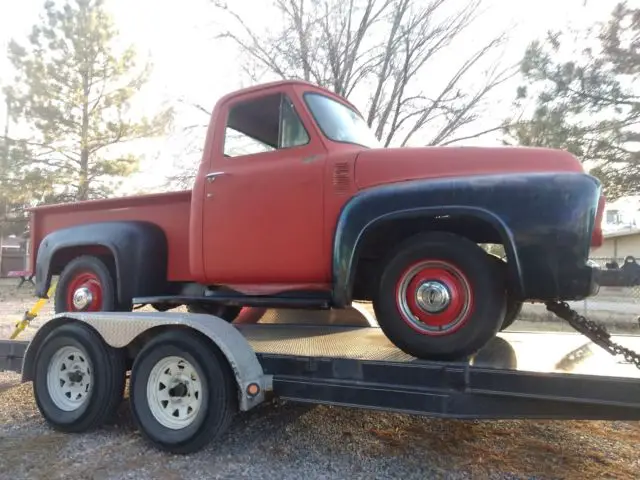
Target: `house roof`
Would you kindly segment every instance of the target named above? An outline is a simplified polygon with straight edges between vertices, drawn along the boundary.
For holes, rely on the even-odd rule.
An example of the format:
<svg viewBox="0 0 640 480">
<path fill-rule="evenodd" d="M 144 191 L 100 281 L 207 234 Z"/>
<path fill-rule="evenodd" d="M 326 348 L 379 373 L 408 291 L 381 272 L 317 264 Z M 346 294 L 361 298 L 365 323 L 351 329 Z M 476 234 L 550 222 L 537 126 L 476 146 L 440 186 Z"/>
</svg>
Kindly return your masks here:
<svg viewBox="0 0 640 480">
<path fill-rule="evenodd" d="M 604 232 L 604 239 L 619 237 L 635 235 L 640 235 L 640 228 L 626 228 L 624 229 L 606 232 Z"/>
<path fill-rule="evenodd" d="M 3 248 L 19 248 L 21 243 L 21 239 L 15 236 L 6 236 L 1 239 L 1 244 Z"/>
</svg>

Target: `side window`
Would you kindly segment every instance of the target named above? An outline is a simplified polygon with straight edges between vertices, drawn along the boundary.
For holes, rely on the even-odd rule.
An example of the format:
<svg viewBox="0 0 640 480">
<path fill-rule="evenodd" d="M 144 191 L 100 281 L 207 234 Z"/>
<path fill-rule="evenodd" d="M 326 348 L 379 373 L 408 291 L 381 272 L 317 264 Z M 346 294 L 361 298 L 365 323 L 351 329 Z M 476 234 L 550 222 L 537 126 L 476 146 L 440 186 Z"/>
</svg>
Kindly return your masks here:
<svg viewBox="0 0 640 480">
<path fill-rule="evenodd" d="M 225 132 L 224 151 L 225 156 L 233 157 L 244 155 L 248 155 L 304 145 L 309 142 L 309 136 L 296 112 L 290 99 L 285 94 L 274 94 L 235 104 L 230 110 Z"/>
<path fill-rule="evenodd" d="M 308 134 L 295 110 L 292 102 L 286 95 L 282 95 L 281 99 L 280 118 L 280 135 L 279 148 L 288 148 L 307 144 L 310 140 Z"/>
</svg>

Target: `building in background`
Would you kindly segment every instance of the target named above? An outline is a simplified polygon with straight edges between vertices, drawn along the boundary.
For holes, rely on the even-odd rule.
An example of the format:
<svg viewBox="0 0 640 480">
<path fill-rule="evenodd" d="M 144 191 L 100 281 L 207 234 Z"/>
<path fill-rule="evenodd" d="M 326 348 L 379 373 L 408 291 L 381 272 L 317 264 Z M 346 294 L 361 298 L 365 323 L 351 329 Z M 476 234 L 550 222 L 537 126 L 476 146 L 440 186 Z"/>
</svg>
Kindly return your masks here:
<svg viewBox="0 0 640 480">
<path fill-rule="evenodd" d="M 591 251 L 590 257 L 604 268 L 605 263 L 611 262 L 615 260 L 621 267 L 626 257 L 632 256 L 640 261 L 640 228 L 633 228 L 631 229 L 621 229 L 617 231 L 609 231 L 604 234 L 604 241 L 602 246 Z"/>
<path fill-rule="evenodd" d="M 627 196 L 606 204 L 603 221 L 603 229 L 605 233 L 629 230 L 629 231 L 640 228 L 640 196 Z"/>
<path fill-rule="evenodd" d="M 10 271 L 22 271 L 26 269 L 27 261 L 27 239 L 16 235 L 8 235 L 0 238 L 0 278 L 6 277 Z"/>
</svg>

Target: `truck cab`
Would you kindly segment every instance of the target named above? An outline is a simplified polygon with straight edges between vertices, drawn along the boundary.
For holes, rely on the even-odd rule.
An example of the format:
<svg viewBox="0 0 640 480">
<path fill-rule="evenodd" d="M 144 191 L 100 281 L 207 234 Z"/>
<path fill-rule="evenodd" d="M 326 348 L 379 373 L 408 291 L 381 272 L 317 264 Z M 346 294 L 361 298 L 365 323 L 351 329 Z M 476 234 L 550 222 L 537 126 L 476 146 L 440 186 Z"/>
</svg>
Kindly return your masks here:
<svg viewBox="0 0 640 480">
<path fill-rule="evenodd" d="M 60 275 L 56 293 L 56 311 L 129 310 L 134 305 L 149 304 L 161 310 L 186 304 L 191 311 L 209 313 L 234 322 L 244 307 L 346 308 L 355 300 L 372 301 L 377 319 L 389 339 L 410 355 L 433 358 L 454 358 L 474 352 L 513 320 L 523 301 L 570 300 L 587 297 L 597 290 L 594 269 L 587 264 L 589 249 L 602 243 L 601 220 L 604 202 L 599 181 L 585 173 L 579 161 L 567 152 L 549 149 L 436 147 L 414 148 L 382 148 L 356 108 L 340 95 L 302 81 L 282 81 L 244 89 L 221 98 L 213 110 L 193 190 L 38 208 L 32 211 L 32 244 L 38 296 L 45 296 L 53 275 Z M 489 255 L 480 244 L 502 244 L 505 260 Z"/>
<path fill-rule="evenodd" d="M 190 250 L 190 268 L 200 282 L 230 285 L 245 292 L 275 293 L 284 289 L 330 289 L 332 236 L 338 213 L 344 202 L 356 192 L 353 176 L 354 160 L 360 150 L 377 146 L 378 142 L 354 107 L 325 92 L 319 93 L 304 83 L 286 82 L 261 87 L 223 98 L 214 110 L 194 190 L 190 231 L 193 246 Z"/>
</svg>

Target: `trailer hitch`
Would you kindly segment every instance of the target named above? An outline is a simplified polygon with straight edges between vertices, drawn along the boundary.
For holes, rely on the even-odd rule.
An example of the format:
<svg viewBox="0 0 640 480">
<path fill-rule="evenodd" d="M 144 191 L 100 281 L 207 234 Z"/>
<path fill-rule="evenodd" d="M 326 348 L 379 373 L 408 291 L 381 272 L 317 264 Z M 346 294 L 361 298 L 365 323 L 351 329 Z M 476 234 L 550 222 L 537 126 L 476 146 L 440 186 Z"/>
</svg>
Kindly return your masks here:
<svg viewBox="0 0 640 480">
<path fill-rule="evenodd" d="M 623 355 L 626 361 L 633 364 L 640 369 L 640 354 L 635 352 L 612 341 L 610 335 L 604 326 L 586 318 L 570 308 L 567 302 L 546 302 L 546 309 L 560 318 L 566 321 L 576 330 L 588 338 L 595 344 L 601 347 L 612 355 Z"/>
</svg>

